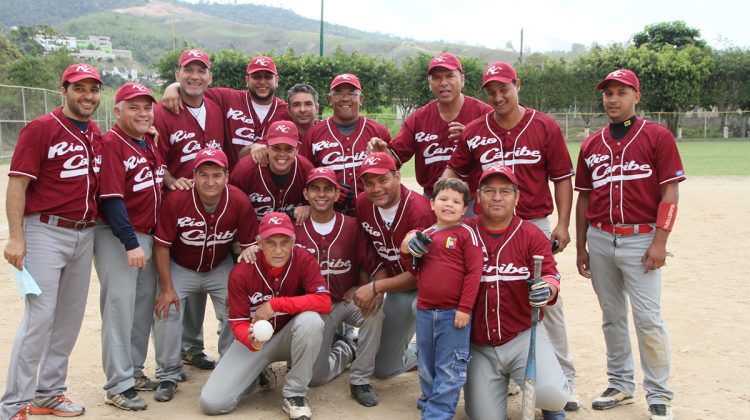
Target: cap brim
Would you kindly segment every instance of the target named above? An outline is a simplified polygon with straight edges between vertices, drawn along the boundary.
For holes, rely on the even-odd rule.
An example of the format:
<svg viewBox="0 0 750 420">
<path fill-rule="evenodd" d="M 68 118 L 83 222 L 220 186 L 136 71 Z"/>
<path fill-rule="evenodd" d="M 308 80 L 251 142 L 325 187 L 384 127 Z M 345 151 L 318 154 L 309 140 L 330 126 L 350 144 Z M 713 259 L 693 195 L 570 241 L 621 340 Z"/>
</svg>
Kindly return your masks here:
<svg viewBox="0 0 750 420">
<path fill-rule="evenodd" d="M 266 71 L 275 75 L 278 75 L 277 72 L 265 67 L 263 68 L 258 68 L 248 71 L 247 74 L 253 74 L 257 72 L 264 71 Z"/>
<path fill-rule="evenodd" d="M 63 81 L 64 82 L 66 81 L 70 83 L 74 83 L 85 79 L 92 79 L 96 81 L 101 84 L 103 83 L 100 77 L 98 77 L 94 75 L 86 74 L 81 74 L 83 75 L 79 75 L 73 76 Z"/>
<path fill-rule="evenodd" d="M 457 66 L 453 65 L 437 64 L 427 70 L 427 74 L 429 75 L 430 73 L 436 69 L 441 68 L 451 71 L 459 69 Z"/>
<path fill-rule="evenodd" d="M 483 88 L 488 84 L 492 82 L 499 82 L 504 84 L 511 83 L 512 83 L 514 79 L 506 77 L 496 76 L 495 76 L 483 82 L 482 88 Z"/>
<path fill-rule="evenodd" d="M 212 163 L 217 165 L 223 168 L 227 168 L 227 164 L 218 159 L 214 158 L 206 158 L 204 159 L 195 161 L 194 164 L 194 168 L 197 168 L 206 163 Z"/>
<path fill-rule="evenodd" d="M 275 137 L 267 140 L 267 144 L 268 146 L 272 146 L 278 144 L 286 144 L 291 146 L 292 147 L 297 148 L 300 142 L 296 139 L 285 137 Z"/>
<path fill-rule="evenodd" d="M 193 58 L 179 63 L 179 67 L 183 67 L 193 62 L 199 62 L 203 64 L 208 68 L 210 69 L 210 62 L 208 62 L 202 59 L 198 58 Z"/>
<path fill-rule="evenodd" d="M 135 94 L 127 96 L 121 98 L 116 102 L 123 101 L 128 101 L 138 97 L 143 96 L 149 98 L 153 103 L 157 102 L 153 96 L 149 94 Z"/>
<path fill-rule="evenodd" d="M 259 234 L 262 239 L 266 239 L 274 235 L 278 234 L 290 237 L 294 236 L 294 231 L 284 227 L 273 227 L 275 228 L 270 228 Z"/>
<path fill-rule="evenodd" d="M 615 81 L 626 85 L 629 86 L 637 91 L 639 89 L 630 82 L 625 80 L 624 80 L 616 78 L 607 78 L 598 83 L 596 87 L 597 90 L 601 90 L 605 88 L 608 82 Z"/>
<path fill-rule="evenodd" d="M 366 174 L 371 174 L 382 175 L 386 174 L 392 170 L 393 169 L 385 168 L 370 168 L 360 173 L 359 176 L 360 177 L 364 176 Z"/>
<path fill-rule="evenodd" d="M 339 188 L 339 184 L 335 181 L 333 181 L 329 178 L 323 175 L 317 175 L 319 176 L 314 176 L 307 179 L 306 184 L 306 185 L 310 185 L 313 181 L 321 179 L 333 184 L 337 189 Z"/>
<path fill-rule="evenodd" d="M 517 186 L 517 180 L 512 179 L 512 178 L 507 175 L 500 172 L 494 172 L 492 173 L 491 173 L 481 177 L 479 181 L 479 183 L 480 187 L 482 183 L 489 178 L 493 177 L 494 176 L 500 176 L 506 179 L 513 184 Z"/>
<path fill-rule="evenodd" d="M 361 86 L 359 86 L 356 84 L 352 82 L 348 81 L 341 81 L 330 86 L 330 90 L 332 90 L 341 85 L 347 84 L 350 85 L 355 88 L 355 89 L 362 90 Z"/>
</svg>

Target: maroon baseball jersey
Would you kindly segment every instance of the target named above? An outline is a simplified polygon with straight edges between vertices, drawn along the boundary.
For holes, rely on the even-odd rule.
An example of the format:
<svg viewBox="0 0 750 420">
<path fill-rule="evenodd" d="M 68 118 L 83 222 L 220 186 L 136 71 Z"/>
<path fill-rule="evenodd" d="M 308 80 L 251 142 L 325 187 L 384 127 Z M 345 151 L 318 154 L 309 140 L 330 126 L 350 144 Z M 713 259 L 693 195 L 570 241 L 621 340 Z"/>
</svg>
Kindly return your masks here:
<svg viewBox="0 0 750 420">
<path fill-rule="evenodd" d="M 417 307 L 424 310 L 439 309 L 457 309 L 468 314 L 472 313 L 482 274 L 483 260 L 483 253 L 474 230 L 466 224 L 463 223 L 442 229 L 434 225 L 423 232 L 434 240 L 428 247 L 429 252 L 422 257 L 421 265 L 416 271 L 418 296 Z M 411 254 L 402 254 L 403 264 L 411 266 Z"/>
<path fill-rule="evenodd" d="M 390 228 L 386 228 L 385 224 L 377 207 L 362 193 L 356 198 L 356 214 L 357 218 L 379 257 L 380 266 L 385 266 L 389 277 L 405 272 L 409 267 L 401 261 L 400 248 L 404 238 L 409 231 L 417 229 L 422 230 L 434 224 L 436 220 L 434 212 L 430 208 L 429 200 L 417 193 L 412 191 L 401 185 L 401 196 L 395 216 Z"/>
<path fill-rule="evenodd" d="M 167 110 L 160 101 L 154 108 L 154 125 L 159 133 L 159 149 L 164 163 L 169 172 L 175 179 L 183 177 L 189 179 L 193 179 L 193 162 L 198 151 L 206 147 L 221 149 L 224 143 L 224 132 L 221 110 L 216 103 L 204 97 L 204 102 L 206 115 L 205 124 L 206 129 L 204 131 L 196 119 L 187 108 L 176 115 Z"/>
<path fill-rule="evenodd" d="M 332 117 L 328 118 L 324 123 L 316 124 L 305 134 L 300 149 L 300 153 L 309 159 L 315 167 L 329 167 L 336 172 L 338 182 L 354 188 L 356 194 L 363 191 L 362 182 L 358 176 L 358 169 L 366 155 L 367 145 L 371 138 L 376 137 L 380 138 L 387 142 L 391 141 L 390 134 L 385 126 L 373 120 L 360 116 L 358 124 L 352 133 L 347 136 L 340 133 L 335 124 Z"/>
<path fill-rule="evenodd" d="M 208 272 L 224 261 L 229 254 L 233 242 L 237 240 L 242 248 L 249 246 L 254 240 L 257 232 L 258 222 L 248 198 L 242 191 L 231 185 L 226 185 L 214 214 L 206 212 L 195 188 L 188 190 L 176 190 L 167 195 L 160 210 L 154 241 L 163 246 L 171 248 L 170 256 L 175 262 L 184 267 L 199 272 Z"/>
<path fill-rule="evenodd" d="M 362 231 L 356 219 L 335 212 L 335 223 L 332 231 L 326 235 L 322 235 L 315 231 L 310 217 L 301 225 L 295 225 L 296 246 L 309 252 L 319 263 L 321 273 L 325 279 L 333 301 L 337 302 L 342 300 L 345 293 L 349 288 L 359 283 L 359 273 L 361 269 L 371 274 L 376 265 L 377 255 Z"/>
<path fill-rule="evenodd" d="M 509 130 L 502 129 L 493 118 L 494 111 L 470 123 L 463 131 L 462 138 L 447 165 L 467 181 L 473 194 L 477 189 L 479 177 L 483 171 L 493 164 L 503 164 L 512 168 L 519 181 L 520 198 L 515 212 L 525 220 L 544 218 L 553 212 L 553 203 L 548 181 L 557 181 L 573 176 L 574 172 L 572 162 L 559 126 L 552 118 L 545 114 L 527 107 L 523 118 L 516 126 Z"/>
<path fill-rule="evenodd" d="M 99 195 L 100 199 L 118 197 L 123 199 L 130 222 L 137 231 L 152 231 L 157 223 L 157 214 L 162 198 L 162 187 L 164 170 L 159 153 L 153 143 L 153 139 L 149 134 L 145 136 L 147 147 L 144 149 L 139 146 L 116 124 L 111 130 L 105 133 L 102 139 L 103 145 Z"/>
<path fill-rule="evenodd" d="M 282 100 L 275 97 L 265 118 L 262 122 L 253 108 L 251 99 L 247 90 L 238 90 L 227 88 L 208 88 L 205 95 L 210 98 L 218 104 L 221 109 L 224 118 L 225 142 L 224 150 L 228 158 L 231 169 L 238 161 L 240 152 L 244 147 L 249 146 L 263 138 L 267 127 L 274 121 L 291 120 L 287 110 L 287 104 Z"/>
<path fill-rule="evenodd" d="M 313 168 L 312 164 L 305 158 L 298 155 L 293 164 L 284 186 L 280 188 L 273 181 L 269 167 L 257 165 L 250 155 L 242 157 L 230 175 L 230 183 L 245 192 L 249 196 L 259 221 L 265 215 L 272 212 L 285 212 L 297 206 L 307 204 L 303 192 L 306 185 L 307 175 Z"/>
<path fill-rule="evenodd" d="M 266 302 L 279 297 L 293 297 L 297 296 L 329 293 L 317 262 L 308 252 L 294 247 L 289 261 L 278 277 L 271 276 L 266 266 L 262 263 L 263 253 L 259 251 L 255 265 L 242 262 L 235 265 L 229 276 L 227 302 L 229 323 L 233 324 L 239 322 L 247 323 L 252 319 L 257 308 Z M 273 326 L 277 332 L 288 323 L 295 314 L 277 312 L 269 321 Z"/>
<path fill-rule="evenodd" d="M 425 192 L 431 195 L 434 183 L 440 178 L 458 143 L 458 138 L 449 140 L 449 122 L 444 121 L 440 115 L 436 99 L 418 109 L 407 118 L 395 139 L 389 144 L 389 148 L 396 157 L 399 166 L 408 161 L 411 157 L 416 155 L 415 162 L 415 167 L 417 182 L 424 188 Z M 453 121 L 466 125 L 494 109 L 492 107 L 470 96 L 464 96 L 464 103 L 458 115 Z"/>
<path fill-rule="evenodd" d="M 20 132 L 11 162 L 9 176 L 28 176 L 31 180 L 26 191 L 26 202 L 24 215 L 35 213 L 49 214 L 74 220 L 94 221 L 97 215 L 96 197 L 99 184 L 99 173 L 101 165 L 101 136 L 99 128 L 93 120 L 89 120 L 86 134 L 82 133 L 62 112 L 62 106 L 47 114 L 39 117 L 27 124 Z"/>
<path fill-rule="evenodd" d="M 623 139 L 615 140 L 610 135 L 608 125 L 585 140 L 581 147 L 577 166 L 578 174 L 575 185 L 577 191 L 591 191 L 586 217 L 590 222 L 612 224 L 642 224 L 655 222 L 661 195 L 661 185 L 684 181 L 686 177 L 676 143 L 671 133 L 662 126 L 639 117 Z"/>
<path fill-rule="evenodd" d="M 560 279 L 547 237 L 538 227 L 515 216 L 506 230 L 498 238 L 491 235 L 482 224 L 480 215 L 479 217 L 464 220 L 475 232 L 482 248 L 484 260 L 483 272 L 472 320 L 471 339 L 472 344 L 498 346 L 504 344 L 531 327 L 531 306 L 529 302 L 529 282 L 533 277 L 534 264 L 533 255 L 544 255 L 542 267 L 542 280 L 554 285 L 559 289 Z M 551 305 L 556 302 L 556 298 L 547 304 Z M 540 319 L 543 319 L 543 309 L 540 313 Z"/>
</svg>

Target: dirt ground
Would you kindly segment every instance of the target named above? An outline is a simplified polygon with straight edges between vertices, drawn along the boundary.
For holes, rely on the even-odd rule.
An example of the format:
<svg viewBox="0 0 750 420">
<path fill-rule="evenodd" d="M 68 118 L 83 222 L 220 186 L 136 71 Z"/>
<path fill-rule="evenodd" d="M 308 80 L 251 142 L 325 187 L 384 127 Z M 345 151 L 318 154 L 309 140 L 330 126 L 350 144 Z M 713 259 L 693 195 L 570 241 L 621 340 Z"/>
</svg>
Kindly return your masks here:
<svg viewBox="0 0 750 420">
<path fill-rule="evenodd" d="M 742 238 L 750 238 L 750 227 L 741 219 L 750 213 L 750 177 L 692 177 L 681 185 L 680 209 L 675 230 L 669 241 L 668 250 L 674 254 L 663 272 L 663 314 L 670 336 L 672 363 L 671 387 L 677 395 L 673 403 L 675 417 L 681 419 L 711 419 L 750 418 L 750 358 L 745 346 L 750 345 L 750 325 L 742 322 L 750 305 L 744 271 Z M 575 266 L 575 250 L 572 246 L 558 256 L 558 265 L 562 274 L 569 342 L 576 362 L 578 388 L 584 408 L 568 415 L 570 419 L 648 419 L 644 392 L 638 387 L 634 404 L 603 412 L 593 411 L 590 407 L 592 400 L 606 388 L 605 350 L 601 327 L 601 313 L 589 282 L 578 275 Z M 99 287 L 94 271 L 83 328 L 71 357 L 68 379 L 68 397 L 87 406 L 86 418 L 109 419 L 202 418 L 198 405 L 199 388 L 207 379 L 209 373 L 188 367 L 188 381 L 181 384 L 173 402 L 156 403 L 149 393 L 143 393 L 149 403 L 148 410 L 136 413 L 124 412 L 104 404 L 104 375 L 101 367 L 100 318 L 98 309 Z M 308 395 L 315 419 L 418 419 L 416 401 L 420 393 L 416 373 L 411 372 L 388 381 L 373 380 L 373 384 L 380 396 L 380 405 L 366 409 L 350 398 L 346 373 L 326 386 L 311 389 Z M 23 310 L 23 300 L 19 298 L 7 264 L 0 264 L 0 303 L 5 314 L 0 321 L 0 388 L 5 389 L 5 379 L 13 338 Z M 281 408 L 281 386 L 269 393 L 255 395 L 243 400 L 235 412 L 221 418 L 287 419 Z M 216 358 L 215 320 L 211 312 L 206 316 L 207 352 Z M 7 166 L 0 167 L 0 200 L 4 205 Z M 518 418 L 519 396 L 510 398 L 510 418 Z M 7 239 L 6 219 L 2 217 L 0 244 Z M 145 369 L 153 377 L 154 365 L 151 352 Z M 456 418 L 465 419 L 462 401 Z M 635 377 L 639 384 L 643 377 L 638 367 Z"/>
</svg>

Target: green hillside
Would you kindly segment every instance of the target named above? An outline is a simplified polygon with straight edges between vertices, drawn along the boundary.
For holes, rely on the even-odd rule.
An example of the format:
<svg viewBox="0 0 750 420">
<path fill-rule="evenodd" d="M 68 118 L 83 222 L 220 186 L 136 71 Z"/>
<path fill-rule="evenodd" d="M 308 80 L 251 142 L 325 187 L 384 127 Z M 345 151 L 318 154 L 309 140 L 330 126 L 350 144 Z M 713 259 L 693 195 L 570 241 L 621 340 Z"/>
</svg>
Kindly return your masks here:
<svg viewBox="0 0 750 420">
<path fill-rule="evenodd" d="M 75 17 L 98 12 L 146 4 L 148 0 L 1 0 L 0 5 L 0 24 L 7 26 L 34 26 L 43 24 L 52 26 Z"/>
</svg>

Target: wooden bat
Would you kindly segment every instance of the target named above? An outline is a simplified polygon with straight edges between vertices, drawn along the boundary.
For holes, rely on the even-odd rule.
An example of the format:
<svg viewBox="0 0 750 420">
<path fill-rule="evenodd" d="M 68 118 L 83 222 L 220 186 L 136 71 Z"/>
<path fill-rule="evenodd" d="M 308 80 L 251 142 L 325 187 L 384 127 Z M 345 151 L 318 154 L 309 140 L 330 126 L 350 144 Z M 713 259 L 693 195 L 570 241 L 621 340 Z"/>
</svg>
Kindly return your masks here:
<svg viewBox="0 0 750 420">
<path fill-rule="evenodd" d="M 536 329 L 539 319 L 539 312 L 541 310 L 537 307 L 532 307 L 532 313 L 529 350 L 528 354 L 524 380 L 524 386 L 521 410 L 521 420 L 533 420 L 535 417 L 535 393 L 536 371 L 535 346 L 536 342 Z M 534 276 L 532 280 L 532 285 L 541 281 L 541 271 L 543 256 L 533 255 L 534 263 Z"/>
</svg>

